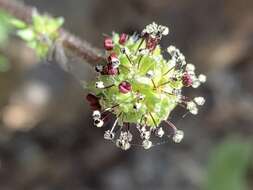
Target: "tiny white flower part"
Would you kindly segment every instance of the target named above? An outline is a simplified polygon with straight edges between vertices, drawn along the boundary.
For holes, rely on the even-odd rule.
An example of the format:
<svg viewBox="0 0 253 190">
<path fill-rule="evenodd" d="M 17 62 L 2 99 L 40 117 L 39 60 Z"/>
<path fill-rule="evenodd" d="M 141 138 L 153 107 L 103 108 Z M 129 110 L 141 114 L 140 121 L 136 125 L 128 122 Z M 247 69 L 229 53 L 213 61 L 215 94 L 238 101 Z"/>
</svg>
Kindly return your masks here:
<svg viewBox="0 0 253 190">
<path fill-rule="evenodd" d="M 162 138 L 163 137 L 165 132 L 164 131 L 162 128 L 162 127 L 158 128 L 156 131 L 156 135 L 160 138 Z"/>
<path fill-rule="evenodd" d="M 124 150 L 128 150 L 131 146 L 132 145 L 128 142 L 125 142 L 123 143 L 121 148 Z"/>
<path fill-rule="evenodd" d="M 135 110 L 139 110 L 140 109 L 142 104 L 137 102 L 137 103 L 134 104 L 134 108 Z"/>
<path fill-rule="evenodd" d="M 127 138 L 129 142 L 131 142 L 133 138 L 133 136 L 130 132 L 129 130 L 127 133 Z"/>
<path fill-rule="evenodd" d="M 123 47 L 122 49 L 121 47 L 121 51 L 124 55 L 125 54 L 129 55 L 130 53 L 129 49 L 127 47 Z"/>
<path fill-rule="evenodd" d="M 189 71 L 194 72 L 195 70 L 195 66 L 192 64 L 187 64 L 186 67 L 185 71 L 186 70 L 187 72 L 191 72 Z"/>
<path fill-rule="evenodd" d="M 167 48 L 167 51 L 172 57 L 176 51 L 176 47 L 172 45 Z"/>
<path fill-rule="evenodd" d="M 182 66 L 186 65 L 185 56 L 180 52 L 181 51 L 174 46 L 172 45 L 167 48 L 167 52 L 171 55 L 171 59 L 175 61 L 177 65 L 178 64 Z"/>
<path fill-rule="evenodd" d="M 100 89 L 105 87 L 103 81 L 99 81 L 95 83 L 96 88 L 99 88 Z"/>
<path fill-rule="evenodd" d="M 143 148 L 146 149 L 150 149 L 152 146 L 152 142 L 149 140 L 144 140 L 142 144 Z"/>
<path fill-rule="evenodd" d="M 140 54 L 138 55 L 145 55 L 149 54 L 149 50 L 147 49 L 139 49 L 138 53 Z"/>
<path fill-rule="evenodd" d="M 181 89 L 174 89 L 173 88 L 172 93 L 177 96 L 181 95 L 182 91 Z"/>
<path fill-rule="evenodd" d="M 110 131 L 111 130 L 106 130 L 108 131 L 105 131 L 104 135 L 104 139 L 109 140 L 113 140 L 115 136 L 115 133 Z"/>
<path fill-rule="evenodd" d="M 140 100 L 144 100 L 145 96 L 143 95 L 139 95 L 138 98 Z"/>
<path fill-rule="evenodd" d="M 195 103 L 192 101 L 188 102 L 187 103 L 187 108 L 191 114 L 192 113 L 194 115 L 198 114 L 198 109 L 196 103 Z"/>
<path fill-rule="evenodd" d="M 159 34 L 162 35 L 166 36 L 167 35 L 169 34 L 169 30 L 168 27 L 160 25 L 158 25 L 154 22 L 151 24 L 147 25 L 145 29 L 142 32 L 142 34 L 149 34 L 152 38 L 156 38 Z"/>
<path fill-rule="evenodd" d="M 101 65 L 97 65 L 95 68 L 97 72 L 102 72 L 103 68 L 103 66 Z"/>
<path fill-rule="evenodd" d="M 206 76 L 202 74 L 200 74 L 198 78 L 198 79 L 201 83 L 205 83 L 206 81 Z"/>
<path fill-rule="evenodd" d="M 147 130 L 145 126 L 144 125 L 141 129 L 141 132 L 146 132 Z"/>
<path fill-rule="evenodd" d="M 194 100 L 195 101 L 197 105 L 202 106 L 204 105 L 205 101 L 206 100 L 202 97 L 195 97 Z"/>
<path fill-rule="evenodd" d="M 149 78 L 153 78 L 154 74 L 154 72 L 150 70 L 146 73 L 146 77 Z"/>
<path fill-rule="evenodd" d="M 158 28 L 159 32 L 163 33 L 161 34 L 165 36 L 169 34 L 169 28 L 165 26 L 159 25 Z"/>
<path fill-rule="evenodd" d="M 141 133 L 141 138 L 144 139 L 150 139 L 151 132 L 150 131 L 146 131 Z"/>
<path fill-rule="evenodd" d="M 130 142 L 132 141 L 132 137 L 133 137 L 131 133 L 129 131 L 127 132 L 121 131 L 119 139 L 120 139 Z"/>
<path fill-rule="evenodd" d="M 111 60 L 112 65 L 114 68 L 118 68 L 120 64 L 120 62 L 118 58 L 114 57 L 112 57 Z"/>
<path fill-rule="evenodd" d="M 173 136 L 173 141 L 176 143 L 180 143 L 184 137 L 184 132 L 181 130 L 176 130 L 174 135 Z"/>
<path fill-rule="evenodd" d="M 92 113 L 93 119 L 100 119 L 101 118 L 101 114 L 99 110 L 97 110 L 93 111 L 93 115 Z"/>
<path fill-rule="evenodd" d="M 194 88 L 198 88 L 201 84 L 199 80 L 194 80 L 192 86 Z"/>
<path fill-rule="evenodd" d="M 117 139 L 116 144 L 116 146 L 122 149 L 123 150 L 128 150 L 131 146 L 131 144 L 127 141 L 121 139 Z"/>
<path fill-rule="evenodd" d="M 103 126 L 104 123 L 103 120 L 99 119 L 95 119 L 94 121 L 94 125 L 99 128 Z"/>
</svg>

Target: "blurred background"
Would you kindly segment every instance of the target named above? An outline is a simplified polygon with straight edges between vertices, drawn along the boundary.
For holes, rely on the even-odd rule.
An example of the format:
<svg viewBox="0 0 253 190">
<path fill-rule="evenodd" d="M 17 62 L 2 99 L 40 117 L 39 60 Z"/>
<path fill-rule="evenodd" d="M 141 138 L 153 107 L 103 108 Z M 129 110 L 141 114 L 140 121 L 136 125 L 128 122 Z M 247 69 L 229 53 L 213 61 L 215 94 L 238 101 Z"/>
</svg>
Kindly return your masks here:
<svg viewBox="0 0 253 190">
<path fill-rule="evenodd" d="M 165 49 L 170 44 L 175 44 L 185 55 L 188 61 L 195 64 L 199 72 L 207 74 L 208 82 L 197 90 L 186 92 L 190 95 L 195 96 L 200 95 L 206 98 L 206 105 L 200 110 L 200 114 L 195 117 L 189 116 L 182 118 L 184 112 L 178 109 L 170 116 L 177 127 L 185 131 L 185 140 L 179 146 L 171 143 L 155 147 L 147 151 L 137 148 L 124 152 L 103 139 L 103 130 L 93 127 L 90 116 L 91 112 L 85 100 L 85 94 L 80 81 L 90 81 L 95 75 L 91 67 L 74 57 L 70 57 L 71 74 L 64 72 L 56 65 L 39 64 L 33 52 L 20 40 L 12 36 L 6 41 L 7 28 L 1 20 L 4 16 L 0 14 L 0 119 L 0 190 L 118 190 L 249 190 L 253 189 L 253 163 L 252 159 L 253 135 L 253 0 L 246 0 L 110 0 L 24 0 L 27 4 L 35 6 L 42 12 L 48 12 L 55 16 L 62 16 L 66 19 L 64 27 L 102 49 L 103 34 L 109 34 L 113 31 L 132 33 L 140 30 L 153 21 L 170 27 L 170 35 L 162 40 L 162 45 Z"/>
</svg>

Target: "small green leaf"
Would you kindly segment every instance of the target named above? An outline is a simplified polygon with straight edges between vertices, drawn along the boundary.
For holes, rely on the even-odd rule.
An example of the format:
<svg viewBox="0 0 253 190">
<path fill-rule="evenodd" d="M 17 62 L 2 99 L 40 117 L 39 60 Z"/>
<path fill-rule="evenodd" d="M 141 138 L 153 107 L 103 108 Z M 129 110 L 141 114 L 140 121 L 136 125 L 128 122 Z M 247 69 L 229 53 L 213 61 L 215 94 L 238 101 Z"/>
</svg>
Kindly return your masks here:
<svg viewBox="0 0 253 190">
<path fill-rule="evenodd" d="M 11 21 L 9 21 L 11 25 L 12 25 L 18 29 L 23 29 L 27 27 L 27 24 L 24 22 L 20 20 L 13 18 L 11 19 L 9 20 Z"/>
<path fill-rule="evenodd" d="M 35 37 L 35 35 L 32 29 L 30 28 L 26 28 L 28 29 L 19 30 L 17 31 L 17 35 L 22 38 L 22 39 L 26 41 L 30 41 L 34 39 Z"/>
</svg>

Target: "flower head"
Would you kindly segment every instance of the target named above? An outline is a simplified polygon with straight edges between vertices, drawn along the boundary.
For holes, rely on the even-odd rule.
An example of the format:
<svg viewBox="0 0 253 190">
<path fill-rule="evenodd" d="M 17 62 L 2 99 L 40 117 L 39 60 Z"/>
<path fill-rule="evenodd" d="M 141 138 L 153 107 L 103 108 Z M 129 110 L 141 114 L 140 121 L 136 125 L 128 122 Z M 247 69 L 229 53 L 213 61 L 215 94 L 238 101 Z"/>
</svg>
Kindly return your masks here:
<svg viewBox="0 0 253 190">
<path fill-rule="evenodd" d="M 141 35 L 128 35 L 124 33 L 120 34 L 114 33 L 112 37 L 107 37 L 104 42 L 105 51 L 108 56 L 103 65 L 98 65 L 95 69 L 99 74 L 96 81 L 87 86 L 92 93 L 87 96 L 87 99 L 94 110 L 93 115 L 94 125 L 98 127 L 102 127 L 108 118 L 116 118 L 110 130 L 105 131 L 104 138 L 115 142 L 116 146 L 124 150 L 128 150 L 132 146 L 139 143 L 144 149 L 148 149 L 154 146 L 153 138 L 165 139 L 169 137 L 176 143 L 181 142 L 184 136 L 183 131 L 177 129 L 175 125 L 167 120 L 171 113 L 177 105 L 183 106 L 191 113 L 195 115 L 199 112 L 198 107 L 203 105 L 206 100 L 202 97 L 189 98 L 183 95 L 181 90 L 185 87 L 191 87 L 196 88 L 206 81 L 206 76 L 202 74 L 196 75 L 196 70 L 194 65 L 186 62 L 186 59 L 179 49 L 172 45 L 167 48 L 169 58 L 165 59 L 159 44 L 162 37 L 169 33 L 169 29 L 164 26 L 153 23 L 145 27 Z M 139 133 L 139 140 L 133 135 L 132 131 L 135 127 Z M 173 133 L 170 135 L 171 129 Z"/>
</svg>

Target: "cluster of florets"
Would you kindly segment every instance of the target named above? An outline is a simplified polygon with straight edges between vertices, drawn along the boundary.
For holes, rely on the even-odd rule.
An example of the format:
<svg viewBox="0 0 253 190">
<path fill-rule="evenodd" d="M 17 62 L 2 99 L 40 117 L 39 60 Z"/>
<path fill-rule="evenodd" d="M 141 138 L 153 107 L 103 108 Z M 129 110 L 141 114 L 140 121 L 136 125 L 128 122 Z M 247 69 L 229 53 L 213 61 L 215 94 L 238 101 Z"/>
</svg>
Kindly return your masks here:
<svg viewBox="0 0 253 190">
<path fill-rule="evenodd" d="M 159 44 L 160 40 L 169 33 L 169 28 L 153 23 L 145 27 L 140 35 L 134 35 L 130 36 L 124 33 L 120 34 L 113 33 L 112 37 L 106 37 L 104 41 L 104 47 L 106 51 L 107 58 L 105 63 L 94 67 L 99 74 L 96 81 L 92 82 L 87 86 L 90 92 L 86 97 L 93 111 L 94 126 L 102 127 L 109 121 L 114 120 L 113 124 L 110 130 L 106 130 L 104 136 L 105 139 L 115 142 L 117 147 L 126 150 L 137 144 L 147 149 L 151 148 L 154 144 L 151 139 L 156 138 L 166 138 L 171 137 L 175 143 L 180 143 L 184 136 L 183 131 L 177 129 L 174 124 L 167 120 L 172 110 L 178 105 L 185 107 L 191 114 L 198 114 L 198 106 L 202 106 L 206 100 L 202 97 L 188 98 L 182 94 L 182 87 L 191 87 L 196 88 L 206 81 L 206 77 L 202 74 L 197 76 L 195 73 L 195 66 L 186 62 L 184 55 L 175 46 L 168 46 L 167 53 L 171 56 L 167 61 L 163 56 Z M 139 138 L 132 137 L 137 133 L 140 134 Z"/>
</svg>

